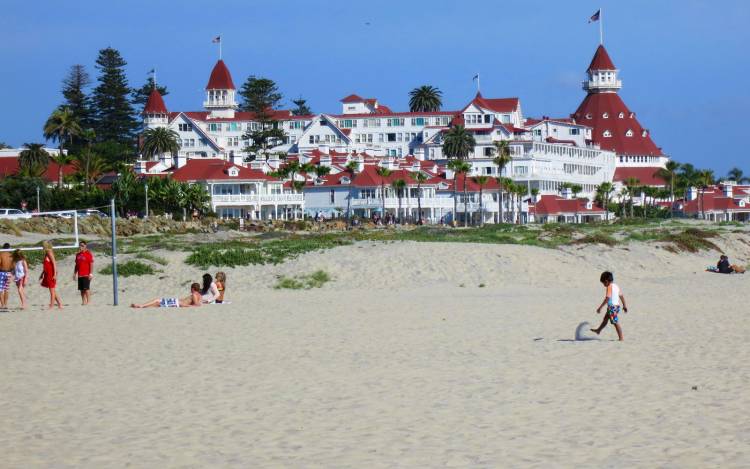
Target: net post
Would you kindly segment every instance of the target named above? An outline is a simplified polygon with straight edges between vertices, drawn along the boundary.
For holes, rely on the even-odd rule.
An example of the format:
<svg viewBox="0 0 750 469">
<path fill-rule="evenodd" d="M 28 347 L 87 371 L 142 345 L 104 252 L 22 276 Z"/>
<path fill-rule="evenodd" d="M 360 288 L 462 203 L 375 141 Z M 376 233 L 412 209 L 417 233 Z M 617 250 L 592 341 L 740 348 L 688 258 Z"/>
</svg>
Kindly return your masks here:
<svg viewBox="0 0 750 469">
<path fill-rule="evenodd" d="M 116 232 L 116 223 L 115 200 L 113 197 L 111 200 L 111 240 L 112 246 L 111 250 L 113 283 L 113 302 L 114 306 L 118 306 L 118 284 L 117 261 Z"/>
<path fill-rule="evenodd" d="M 78 245 L 80 241 L 79 242 L 78 223 L 78 213 L 76 210 L 73 215 L 73 222 L 74 230 L 75 244 Z"/>
</svg>

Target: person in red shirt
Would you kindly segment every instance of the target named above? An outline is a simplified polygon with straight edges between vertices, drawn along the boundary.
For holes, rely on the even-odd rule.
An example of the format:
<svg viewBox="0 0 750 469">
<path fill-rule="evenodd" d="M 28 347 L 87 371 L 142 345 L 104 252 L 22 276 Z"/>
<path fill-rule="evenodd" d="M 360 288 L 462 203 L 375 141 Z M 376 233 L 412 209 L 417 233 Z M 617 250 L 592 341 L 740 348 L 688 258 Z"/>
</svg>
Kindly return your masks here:
<svg viewBox="0 0 750 469">
<path fill-rule="evenodd" d="M 78 289 L 81 293 L 82 305 L 87 305 L 90 300 L 90 283 L 93 276 L 93 267 L 94 259 L 92 254 L 88 249 L 85 241 L 81 241 L 79 244 L 79 250 L 75 258 L 74 279 L 77 279 L 78 285 Z"/>
</svg>

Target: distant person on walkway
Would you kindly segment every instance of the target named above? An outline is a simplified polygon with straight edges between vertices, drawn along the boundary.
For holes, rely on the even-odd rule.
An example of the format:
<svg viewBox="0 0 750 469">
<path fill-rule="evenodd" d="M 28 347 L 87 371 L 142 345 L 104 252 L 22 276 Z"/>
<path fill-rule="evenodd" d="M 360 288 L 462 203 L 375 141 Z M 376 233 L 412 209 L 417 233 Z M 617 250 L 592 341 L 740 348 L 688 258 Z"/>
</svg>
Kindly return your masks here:
<svg viewBox="0 0 750 469">
<path fill-rule="evenodd" d="M 75 258 L 75 264 L 73 276 L 77 279 L 78 289 L 81 295 L 82 305 L 88 305 L 90 301 L 90 284 L 93 277 L 93 267 L 94 259 L 92 253 L 88 250 L 86 241 L 81 241 L 79 244 L 79 250 Z"/>
<path fill-rule="evenodd" d="M 22 252 L 18 249 L 16 249 L 13 254 L 12 258 L 14 263 L 14 276 L 21 303 L 21 310 L 26 309 L 27 305 L 27 301 L 25 292 L 25 288 L 28 284 L 29 272 L 28 263 Z"/>
<path fill-rule="evenodd" d="M 601 309 L 606 305 L 607 307 L 606 314 L 600 326 L 595 329 L 590 330 L 599 335 L 609 322 L 614 326 L 617 332 L 619 340 L 623 342 L 623 335 L 621 327 L 619 323 L 619 314 L 621 310 L 627 313 L 628 310 L 626 304 L 625 299 L 618 285 L 614 283 L 612 272 L 604 271 L 600 277 L 600 281 L 607 291 L 604 299 L 600 306 L 596 310 L 597 314 L 601 314 Z"/>
<path fill-rule="evenodd" d="M 220 295 L 220 293 L 210 274 L 207 273 L 202 276 L 203 285 L 200 291 L 202 303 L 213 303 Z"/>
<path fill-rule="evenodd" d="M 13 277 L 12 271 L 14 267 L 11 252 L 7 251 L 11 248 L 9 243 L 4 243 L 2 248 L 4 251 L 0 252 L 0 308 L 5 309 L 8 305 L 8 290 Z"/>
<path fill-rule="evenodd" d="M 221 271 L 216 273 L 215 278 L 215 285 L 219 293 L 215 300 L 215 303 L 219 304 L 223 303 L 226 286 L 226 274 Z"/>
<path fill-rule="evenodd" d="M 192 282 L 190 290 L 190 296 L 180 299 L 172 297 L 157 298 L 148 302 L 139 305 L 134 303 L 130 305 L 133 308 L 143 308 L 160 307 L 165 308 L 172 307 L 176 308 L 183 307 L 197 307 L 201 306 L 200 284 Z"/>
<path fill-rule="evenodd" d="M 50 242 L 46 241 L 43 244 L 44 253 L 43 270 L 41 276 L 40 274 L 41 285 L 49 289 L 50 296 L 49 309 L 52 309 L 56 302 L 58 309 L 63 309 L 63 305 L 60 297 L 56 290 L 56 280 L 57 268 L 53 248 Z"/>
</svg>

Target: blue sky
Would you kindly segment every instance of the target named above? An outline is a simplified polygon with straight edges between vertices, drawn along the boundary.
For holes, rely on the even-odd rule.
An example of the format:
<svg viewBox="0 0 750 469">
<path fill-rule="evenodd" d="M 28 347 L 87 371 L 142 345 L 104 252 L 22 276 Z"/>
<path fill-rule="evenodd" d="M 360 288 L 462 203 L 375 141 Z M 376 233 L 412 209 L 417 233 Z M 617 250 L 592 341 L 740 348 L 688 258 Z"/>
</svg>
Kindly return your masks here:
<svg viewBox="0 0 750 469">
<path fill-rule="evenodd" d="M 526 116 L 564 116 L 574 112 L 584 95 L 579 85 L 598 42 L 598 27 L 586 21 L 597 8 L 603 7 L 605 44 L 625 83 L 620 94 L 664 151 L 679 161 L 715 169 L 721 175 L 735 165 L 750 173 L 741 117 L 750 106 L 749 84 L 750 1 L 649 0 L 552 2 L 450 1 L 230 1 L 215 2 L 197 1 L 9 1 L 0 7 L 2 104 L 0 140 L 14 145 L 41 140 L 41 126 L 52 109 L 61 102 L 60 83 L 71 64 L 82 63 L 92 73 L 97 50 L 109 46 L 119 49 L 127 61 L 131 86 L 141 85 L 155 65 L 159 82 L 168 86 L 167 106 L 171 110 L 200 110 L 207 79 L 218 53 L 210 38 L 222 34 L 225 59 L 238 86 L 251 74 L 272 78 L 279 84 L 287 103 L 298 95 L 307 98 L 314 111 L 339 112 L 339 99 L 352 92 L 378 99 L 395 110 L 406 110 L 409 89 L 426 83 L 443 90 L 445 109 L 461 108 L 476 92 L 471 77 L 479 71 L 483 94 L 488 97 L 520 96 Z"/>
</svg>

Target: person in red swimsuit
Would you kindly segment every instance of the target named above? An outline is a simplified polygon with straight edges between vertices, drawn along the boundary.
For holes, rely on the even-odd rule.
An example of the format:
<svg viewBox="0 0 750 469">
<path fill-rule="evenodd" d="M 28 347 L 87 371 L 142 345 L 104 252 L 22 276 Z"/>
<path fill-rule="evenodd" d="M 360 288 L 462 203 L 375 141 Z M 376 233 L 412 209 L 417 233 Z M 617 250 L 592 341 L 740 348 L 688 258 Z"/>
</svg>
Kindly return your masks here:
<svg viewBox="0 0 750 469">
<path fill-rule="evenodd" d="M 46 241 L 43 244 L 45 255 L 43 263 L 43 270 L 40 278 L 42 286 L 48 288 L 50 293 L 50 300 L 49 307 L 51 310 L 56 302 L 59 309 L 63 309 L 63 305 L 60 297 L 56 290 L 56 278 L 57 268 L 52 245 Z"/>
</svg>

